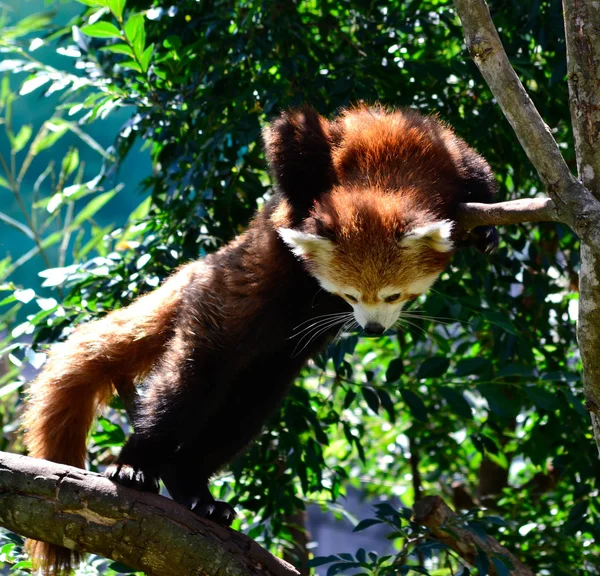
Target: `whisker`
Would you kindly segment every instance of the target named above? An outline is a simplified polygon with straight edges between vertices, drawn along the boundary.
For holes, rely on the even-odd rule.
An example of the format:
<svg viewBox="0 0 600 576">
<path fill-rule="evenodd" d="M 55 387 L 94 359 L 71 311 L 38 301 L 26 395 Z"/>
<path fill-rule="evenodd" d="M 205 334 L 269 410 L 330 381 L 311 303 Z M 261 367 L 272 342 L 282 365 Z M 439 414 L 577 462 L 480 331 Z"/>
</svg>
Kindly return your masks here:
<svg viewBox="0 0 600 576">
<path fill-rule="evenodd" d="M 341 327 L 336 336 L 334 340 L 341 338 L 342 334 L 347 331 L 351 330 L 351 326 L 357 322 L 353 319 L 355 318 L 351 318 L 345 322 Z"/>
<path fill-rule="evenodd" d="M 352 311 L 348 312 L 341 312 L 316 316 L 308 319 L 302 322 L 293 328 L 293 330 L 295 330 L 308 323 L 314 321 L 318 320 L 332 317 L 337 316 L 341 316 L 345 315 L 352 314 Z"/>
<path fill-rule="evenodd" d="M 400 322 L 404 321 L 407 325 L 411 326 L 422 333 L 424 335 L 431 340 L 434 344 L 439 345 L 434 335 L 415 323 L 405 319 L 399 319 L 399 322 L 397 322 L 403 329 L 404 327 Z"/>
<path fill-rule="evenodd" d="M 400 316 L 405 316 L 424 319 L 438 322 L 443 323 L 446 321 L 445 323 L 450 323 L 471 324 L 471 322 L 467 320 L 461 320 L 456 318 L 450 317 L 443 317 L 427 315 L 424 311 L 407 309 L 400 312 Z"/>
<path fill-rule="evenodd" d="M 315 329 L 311 333 L 310 331 L 303 335 L 297 344 L 292 353 L 292 357 L 294 357 L 301 353 L 311 342 L 317 338 L 322 334 L 335 326 L 339 323 L 344 323 L 344 318 L 332 320 L 327 324 L 321 325 Z M 305 341 L 304 345 L 299 349 L 297 348 Z"/>
<path fill-rule="evenodd" d="M 416 315 L 404 313 L 400 313 L 400 317 L 412 318 L 412 319 L 432 321 L 440 324 L 449 325 L 456 323 L 469 324 L 471 323 L 467 321 L 460 321 L 455 319 L 449 318 L 428 316 L 424 315 Z"/>
<path fill-rule="evenodd" d="M 312 300 L 311 303 L 311 308 L 314 308 L 315 304 L 314 303 L 316 298 L 319 294 L 320 292 L 324 290 L 321 286 L 314 295 Z"/>
<path fill-rule="evenodd" d="M 344 313 L 342 316 L 338 316 L 331 318 L 327 318 L 321 319 L 308 326 L 307 326 L 296 332 L 291 335 L 288 339 L 292 339 L 298 336 L 304 332 L 310 331 L 310 330 L 318 328 L 333 321 L 338 321 L 336 320 L 342 321 L 346 319 L 350 315 L 352 315 L 352 311 L 348 313 Z"/>
</svg>

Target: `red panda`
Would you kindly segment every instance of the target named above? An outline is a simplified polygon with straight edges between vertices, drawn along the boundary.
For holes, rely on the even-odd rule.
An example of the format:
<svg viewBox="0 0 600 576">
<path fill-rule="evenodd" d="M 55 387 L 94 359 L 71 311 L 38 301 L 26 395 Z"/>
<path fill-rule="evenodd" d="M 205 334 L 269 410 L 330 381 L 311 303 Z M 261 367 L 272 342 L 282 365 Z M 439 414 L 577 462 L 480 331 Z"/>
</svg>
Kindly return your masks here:
<svg viewBox="0 0 600 576">
<path fill-rule="evenodd" d="M 24 416 L 25 439 L 30 455 L 79 467 L 85 466 L 87 434 L 97 410 L 112 396 L 115 383 L 122 388 L 145 382 L 146 392 L 138 401 L 133 433 L 105 474 L 115 482 L 143 490 L 157 491 L 161 478 L 173 499 L 203 516 L 228 526 L 236 514 L 229 504 L 213 500 L 208 487 L 210 477 L 242 450 L 257 434 L 307 360 L 331 341 L 341 329 L 357 329 L 376 336 L 395 325 L 406 302 L 427 291 L 449 262 L 458 242 L 454 228 L 458 203 L 493 201 L 494 177 L 486 161 L 440 121 L 411 110 L 389 111 L 381 107 L 346 109 L 330 122 L 308 106 L 283 113 L 264 132 L 265 150 L 276 191 L 241 235 L 212 255 L 179 268 L 161 287 L 99 320 L 79 326 L 66 341 L 52 350 L 46 365 L 32 385 Z M 29 548 L 46 575 L 68 572 L 70 552 L 37 542 Z M 494 228 L 473 229 L 470 240 L 481 250 L 489 253 L 499 242 Z"/>
</svg>

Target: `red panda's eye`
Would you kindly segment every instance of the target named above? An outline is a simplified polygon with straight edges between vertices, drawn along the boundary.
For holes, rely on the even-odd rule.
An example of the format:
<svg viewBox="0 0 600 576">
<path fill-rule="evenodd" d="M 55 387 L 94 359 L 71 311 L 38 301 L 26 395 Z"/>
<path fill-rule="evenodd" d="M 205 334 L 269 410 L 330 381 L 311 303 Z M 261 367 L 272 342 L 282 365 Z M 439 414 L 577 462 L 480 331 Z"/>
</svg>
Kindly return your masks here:
<svg viewBox="0 0 600 576">
<path fill-rule="evenodd" d="M 401 295 L 400 293 L 399 293 L 388 296 L 383 300 L 387 303 L 391 303 L 395 302 L 400 299 Z"/>
<path fill-rule="evenodd" d="M 350 294 L 344 294 L 344 297 L 349 300 L 349 301 L 353 303 L 357 303 L 358 301 L 358 299 L 354 296 Z"/>
</svg>

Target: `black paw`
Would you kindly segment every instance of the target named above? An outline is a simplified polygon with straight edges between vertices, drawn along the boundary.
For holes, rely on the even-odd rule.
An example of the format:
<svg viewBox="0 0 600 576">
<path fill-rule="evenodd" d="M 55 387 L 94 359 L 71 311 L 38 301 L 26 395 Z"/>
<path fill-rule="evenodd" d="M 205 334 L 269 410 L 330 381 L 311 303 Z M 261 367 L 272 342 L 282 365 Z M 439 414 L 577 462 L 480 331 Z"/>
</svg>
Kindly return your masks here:
<svg viewBox="0 0 600 576">
<path fill-rule="evenodd" d="M 105 470 L 104 475 L 111 480 L 116 483 L 139 490 L 157 493 L 159 492 L 159 484 L 158 477 L 142 469 L 133 467 L 127 464 L 116 463 L 111 465 Z"/>
<path fill-rule="evenodd" d="M 192 508 L 193 512 L 202 517 L 213 521 L 221 525 L 230 526 L 236 516 L 235 509 L 227 503 L 222 501 L 214 501 L 205 503 L 199 502 Z"/>
<path fill-rule="evenodd" d="M 499 242 L 499 235 L 497 229 L 493 226 L 481 226 L 473 229 L 469 235 L 469 242 L 479 251 L 485 254 L 492 254 L 498 248 Z"/>
</svg>

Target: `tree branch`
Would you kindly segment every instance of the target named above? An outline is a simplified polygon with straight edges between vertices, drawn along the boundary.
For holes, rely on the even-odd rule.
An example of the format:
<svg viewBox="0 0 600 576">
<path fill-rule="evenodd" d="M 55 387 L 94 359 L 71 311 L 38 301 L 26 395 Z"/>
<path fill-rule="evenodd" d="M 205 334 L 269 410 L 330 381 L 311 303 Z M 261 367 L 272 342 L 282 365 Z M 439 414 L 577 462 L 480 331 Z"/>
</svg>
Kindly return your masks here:
<svg viewBox="0 0 600 576">
<path fill-rule="evenodd" d="M 568 79 L 575 148 L 579 177 L 596 198 L 600 199 L 600 7 L 597 1 L 581 0 L 563 0 L 566 38 Z M 584 368 L 584 391 L 586 398 L 586 407 L 590 411 L 596 444 L 600 453 L 600 364 L 597 359 L 600 348 L 600 252 L 596 246 L 582 244 L 579 283 L 580 293 L 577 335 Z"/>
<path fill-rule="evenodd" d="M 462 229 L 469 230 L 477 226 L 496 225 L 505 225 L 529 222 L 551 221 L 560 222 L 560 218 L 551 199 L 547 198 L 532 198 L 530 199 L 520 199 L 492 204 L 474 203 L 467 203 L 459 205 L 457 218 L 458 224 Z"/>
<path fill-rule="evenodd" d="M 0 452 L 0 525 L 24 536 L 64 546 L 70 549 L 94 553 L 121 562 L 150 576 L 190 576 L 202 573 L 207 576 L 299 576 L 294 567 L 276 558 L 247 536 L 198 517 L 173 501 L 158 495 L 138 491 L 115 484 L 98 474 L 42 460 Z"/>
<path fill-rule="evenodd" d="M 565 27 L 569 97 L 579 177 L 596 198 L 600 199 L 600 42 L 599 34 L 600 20 L 600 2 L 587 0 L 563 0 L 563 11 L 565 15 Z"/>
<path fill-rule="evenodd" d="M 499 575 L 492 561 L 496 557 L 508 568 L 510 576 L 535 576 L 533 572 L 528 568 L 510 552 L 500 545 L 495 539 L 488 536 L 484 539 L 471 530 L 461 527 L 458 516 L 445 503 L 439 496 L 427 496 L 413 506 L 413 521 L 430 529 L 433 536 L 447 545 L 469 564 L 475 566 L 479 548 L 485 552 L 490 560 L 489 575 L 494 576 Z"/>
<path fill-rule="evenodd" d="M 515 132 L 527 155 L 533 164 L 555 205 L 555 209 L 561 220 L 570 226 L 584 242 L 600 253 L 600 204 L 581 182 L 575 179 L 565 162 L 549 128 L 542 119 L 511 65 L 493 23 L 485 0 L 454 0 L 454 4 L 463 25 L 467 46 L 475 62 Z"/>
</svg>

